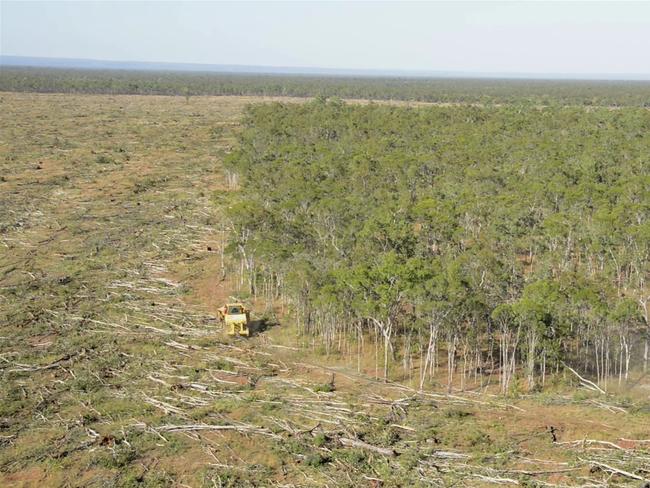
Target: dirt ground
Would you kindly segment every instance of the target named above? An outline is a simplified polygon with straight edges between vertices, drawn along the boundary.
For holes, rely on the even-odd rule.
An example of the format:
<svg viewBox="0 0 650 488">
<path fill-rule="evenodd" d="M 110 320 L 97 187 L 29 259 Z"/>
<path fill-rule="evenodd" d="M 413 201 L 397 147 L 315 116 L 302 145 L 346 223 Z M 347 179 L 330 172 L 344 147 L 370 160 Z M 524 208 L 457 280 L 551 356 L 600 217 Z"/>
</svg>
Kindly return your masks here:
<svg viewBox="0 0 650 488">
<path fill-rule="evenodd" d="M 234 145 L 244 106 L 270 100 L 252 97 L 152 97 L 0 93 L 0 485 L 4 486 L 472 486 L 505 485 L 544 486 L 639 486 L 650 477 L 650 404 L 647 390 L 639 389 L 606 396 L 576 388 L 570 378 L 560 378 L 544 392 L 500 397 L 489 390 L 447 393 L 433 385 L 420 392 L 407 383 L 385 383 L 373 377 L 373 356 L 369 347 L 360 362 L 349 354 L 326 354 L 299 336 L 283 303 L 272 307 L 280 321 L 248 339 L 227 337 L 215 317 L 215 308 L 242 291 L 234 264 L 220 253 L 227 229 L 214 195 L 227 190 L 221 162 Z M 260 322 L 270 311 L 254 301 L 254 318 Z"/>
</svg>

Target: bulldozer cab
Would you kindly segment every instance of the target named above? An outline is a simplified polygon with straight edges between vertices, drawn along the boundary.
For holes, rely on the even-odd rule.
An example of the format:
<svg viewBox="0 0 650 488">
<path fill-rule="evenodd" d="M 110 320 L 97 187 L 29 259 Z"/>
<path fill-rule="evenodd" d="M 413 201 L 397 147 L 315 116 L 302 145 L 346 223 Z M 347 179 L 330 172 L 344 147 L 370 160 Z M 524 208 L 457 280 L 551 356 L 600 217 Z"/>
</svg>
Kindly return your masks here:
<svg viewBox="0 0 650 488">
<path fill-rule="evenodd" d="M 219 310 L 223 313 L 223 318 L 229 335 L 237 335 L 250 336 L 250 331 L 248 326 L 250 318 L 249 312 L 242 303 L 230 303 L 232 304 L 227 304 Z"/>
</svg>

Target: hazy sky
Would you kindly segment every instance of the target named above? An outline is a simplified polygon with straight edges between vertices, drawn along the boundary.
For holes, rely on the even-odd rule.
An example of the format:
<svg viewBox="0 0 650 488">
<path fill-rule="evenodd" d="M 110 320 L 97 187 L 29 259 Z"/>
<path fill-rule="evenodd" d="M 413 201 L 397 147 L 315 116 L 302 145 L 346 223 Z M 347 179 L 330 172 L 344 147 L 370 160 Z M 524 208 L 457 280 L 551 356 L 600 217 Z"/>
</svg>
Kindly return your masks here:
<svg viewBox="0 0 650 488">
<path fill-rule="evenodd" d="M 284 3 L 164 2 L 115 1 L 111 2 L 19 2 L 0 0 L 1 36 L 0 52 L 6 55 L 249 65 L 484 72 L 569 73 L 650 73 L 650 2 L 568 3 L 439 2 L 435 3 L 321 2 Z"/>
</svg>

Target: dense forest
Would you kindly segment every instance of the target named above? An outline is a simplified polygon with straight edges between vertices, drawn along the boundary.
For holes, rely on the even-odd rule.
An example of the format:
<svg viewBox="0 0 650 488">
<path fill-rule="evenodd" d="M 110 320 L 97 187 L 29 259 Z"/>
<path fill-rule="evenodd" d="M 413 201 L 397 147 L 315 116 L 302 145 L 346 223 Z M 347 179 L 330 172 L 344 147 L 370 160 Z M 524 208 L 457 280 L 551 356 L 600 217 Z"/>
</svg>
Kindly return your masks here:
<svg viewBox="0 0 650 488">
<path fill-rule="evenodd" d="M 2 66 L 0 70 L 0 91 L 63 93 L 166 95 L 175 96 L 222 95 L 249 95 L 311 97 L 320 96 L 329 97 L 432 102 L 445 103 L 507 104 L 514 102 L 537 105 L 634 106 L 650 107 L 650 81 L 584 81 L 422 78 L 388 78 L 329 76 L 267 75 L 210 73 L 32 68 Z"/>
<path fill-rule="evenodd" d="M 328 350 L 362 354 L 374 348 L 382 377 L 410 377 L 422 386 L 446 371 L 448 387 L 485 381 L 487 373 L 498 379 L 504 393 L 512 389 L 516 377 L 531 390 L 541 388 L 551 374 L 570 366 L 603 384 L 624 382 L 632 370 L 648 369 L 650 331 L 648 278 L 650 270 L 650 114 L 646 109 L 608 109 L 462 106 L 413 108 L 376 105 L 357 106 L 323 98 L 301 105 L 276 103 L 253 106 L 247 112 L 239 149 L 227 161 L 231 183 L 241 189 L 219 197 L 230 201 L 229 217 L 237 231 L 230 248 L 239 257 L 251 292 L 272 301 L 281 297 L 291 303 L 302 333 Z"/>
</svg>

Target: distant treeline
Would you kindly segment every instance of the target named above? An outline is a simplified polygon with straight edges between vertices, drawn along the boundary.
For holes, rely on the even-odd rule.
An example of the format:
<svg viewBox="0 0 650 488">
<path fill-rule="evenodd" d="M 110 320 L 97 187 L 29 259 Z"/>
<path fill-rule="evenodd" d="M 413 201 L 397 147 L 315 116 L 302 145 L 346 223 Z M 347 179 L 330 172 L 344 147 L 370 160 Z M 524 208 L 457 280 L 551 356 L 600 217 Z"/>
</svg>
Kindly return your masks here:
<svg viewBox="0 0 650 488">
<path fill-rule="evenodd" d="M 59 93 L 122 94 L 185 96 L 214 95 L 248 95 L 310 97 L 330 97 L 451 103 L 470 103 L 493 104 L 526 103 L 541 105 L 650 106 L 650 82 L 638 81 L 580 81 L 477 79 L 380 78 L 364 77 L 240 74 L 97 70 L 10 67 L 0 69 L 0 91 Z"/>
</svg>

